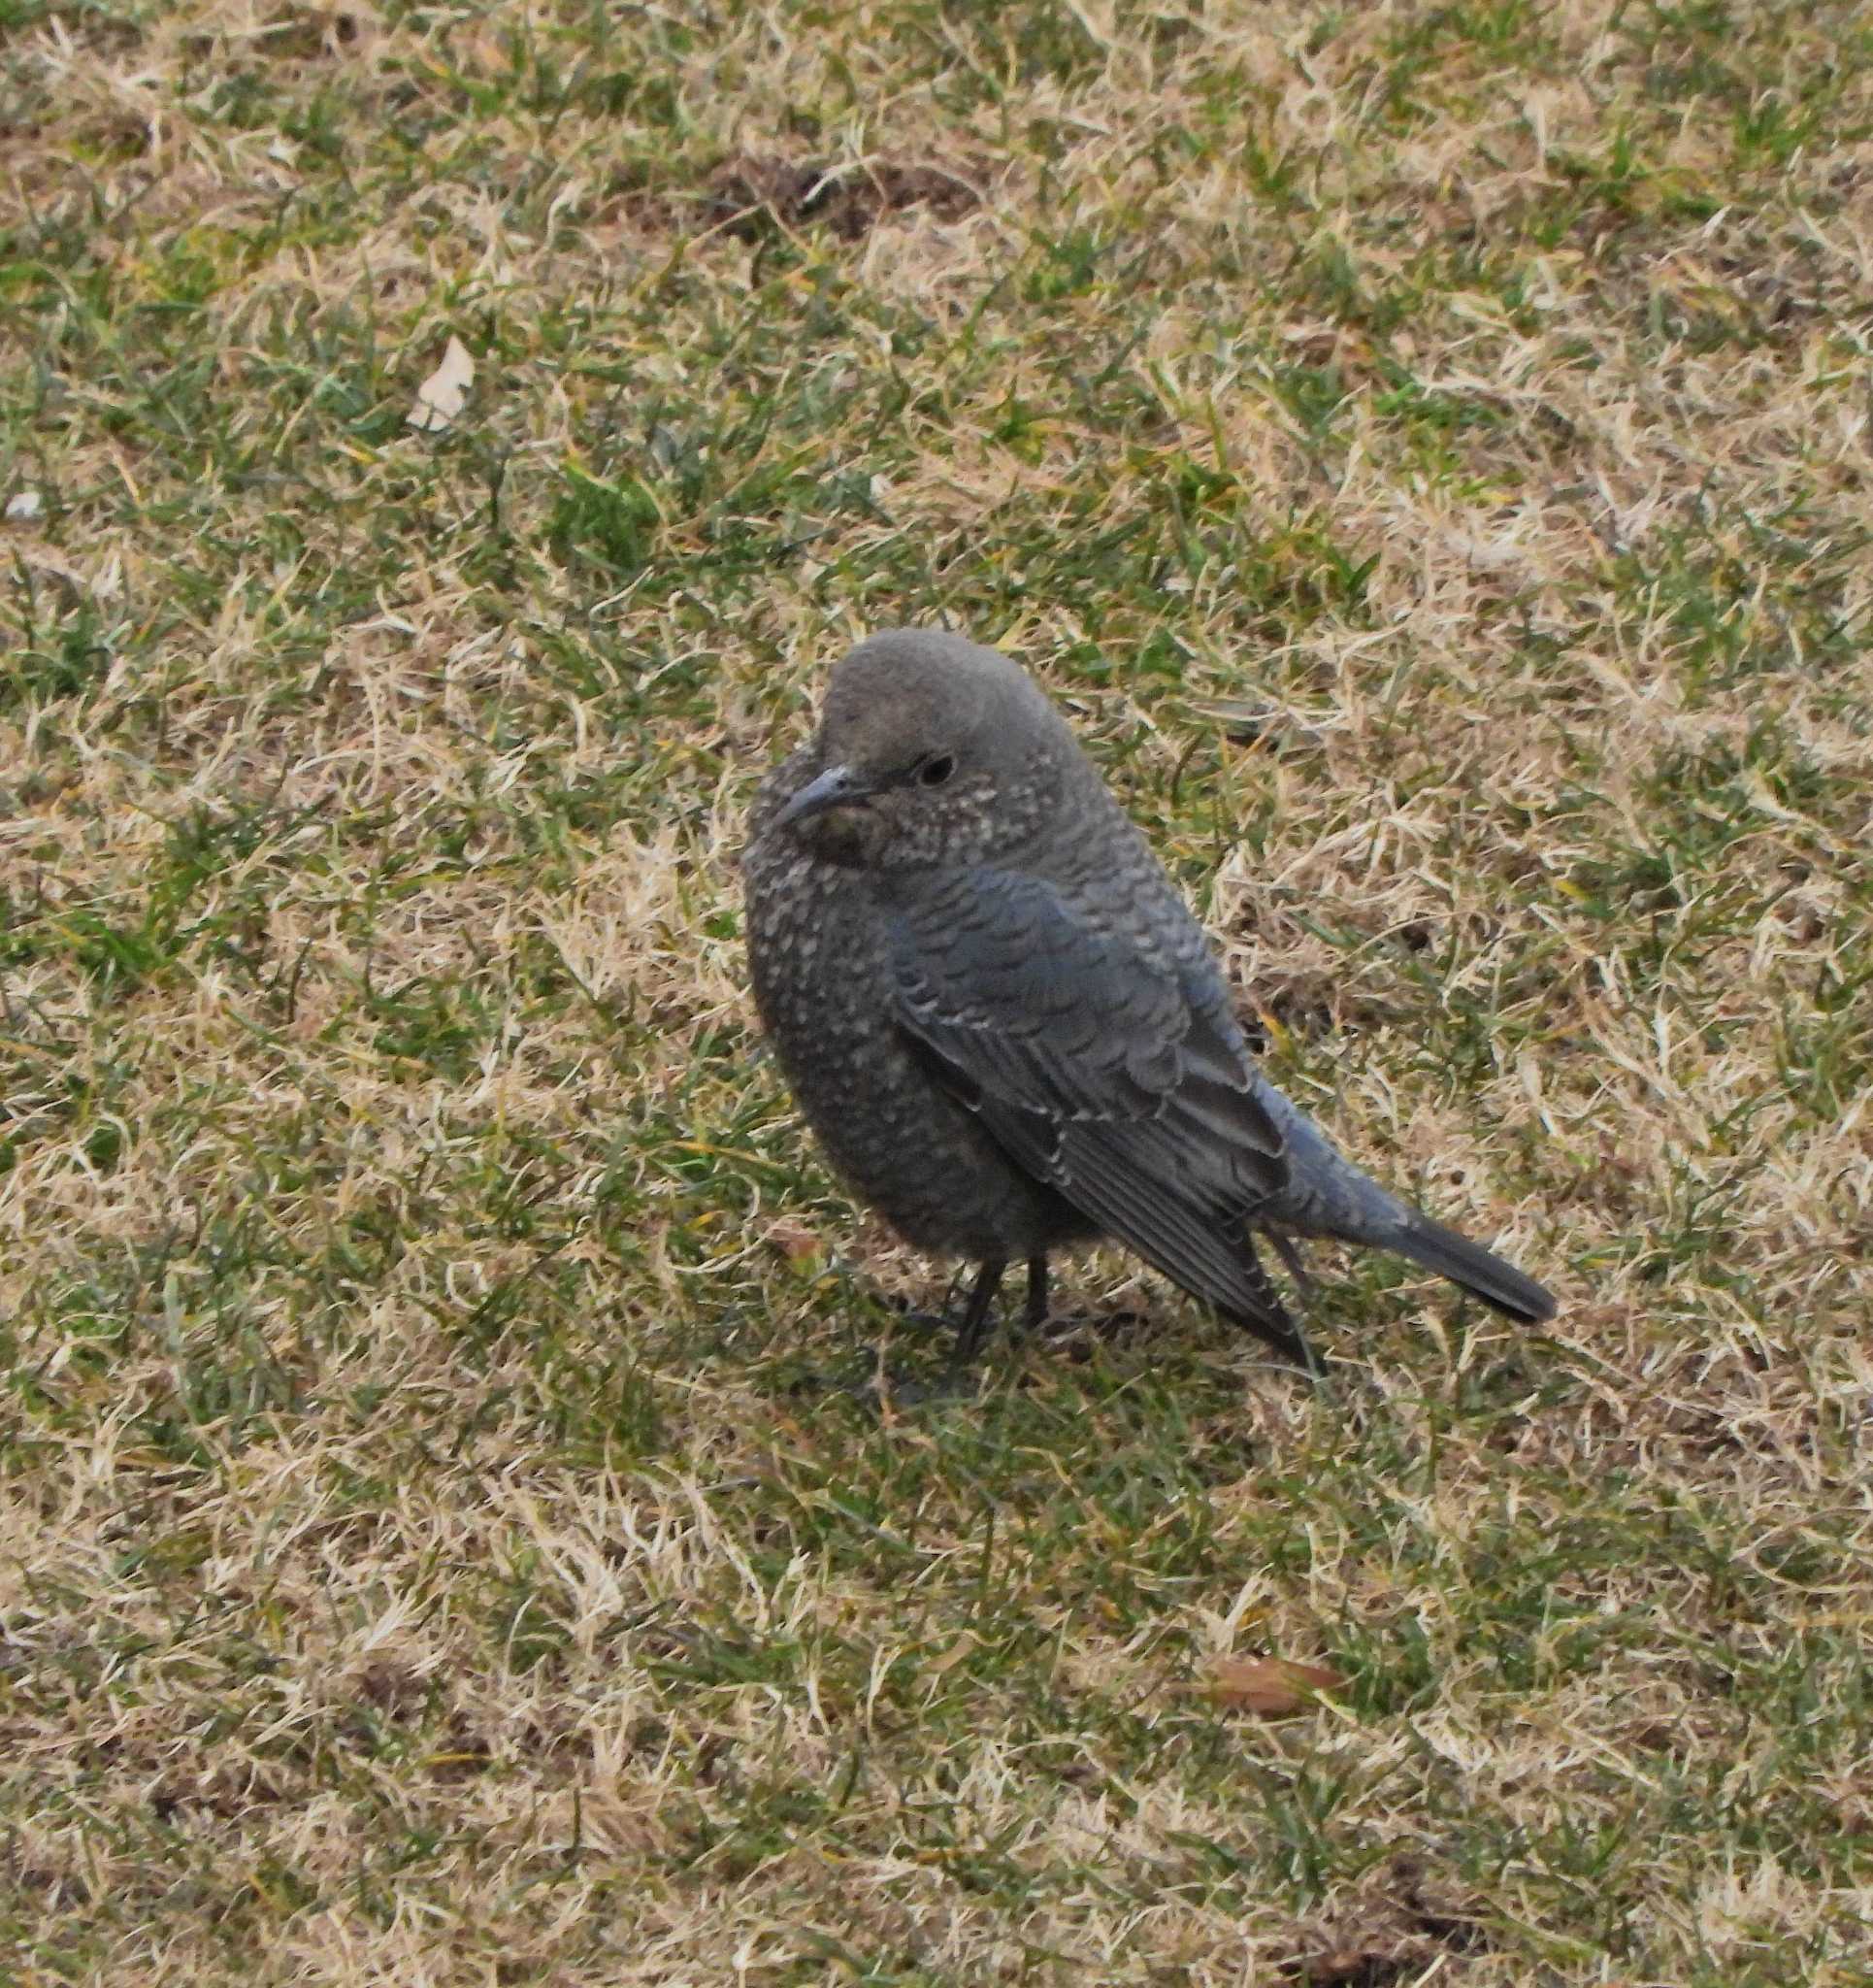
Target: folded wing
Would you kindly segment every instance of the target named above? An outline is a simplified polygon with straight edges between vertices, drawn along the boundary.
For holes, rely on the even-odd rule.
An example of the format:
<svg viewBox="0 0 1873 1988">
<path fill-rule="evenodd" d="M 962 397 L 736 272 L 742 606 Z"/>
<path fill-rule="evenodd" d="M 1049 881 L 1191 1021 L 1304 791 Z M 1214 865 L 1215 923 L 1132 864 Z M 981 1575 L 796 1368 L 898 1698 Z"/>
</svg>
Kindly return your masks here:
<svg viewBox="0 0 1873 1988">
<path fill-rule="evenodd" d="M 1049 881 L 1018 873 L 980 868 L 906 894 L 888 914 L 901 1025 L 938 1076 L 1018 1163 L 1168 1276 L 1306 1366 L 1312 1358 L 1256 1255 L 1247 1221 L 1288 1179 L 1283 1134 L 1258 1100 L 1254 1071 L 1217 973 L 1198 943 L 1184 959 L 1143 944 L 1068 903 Z"/>
</svg>

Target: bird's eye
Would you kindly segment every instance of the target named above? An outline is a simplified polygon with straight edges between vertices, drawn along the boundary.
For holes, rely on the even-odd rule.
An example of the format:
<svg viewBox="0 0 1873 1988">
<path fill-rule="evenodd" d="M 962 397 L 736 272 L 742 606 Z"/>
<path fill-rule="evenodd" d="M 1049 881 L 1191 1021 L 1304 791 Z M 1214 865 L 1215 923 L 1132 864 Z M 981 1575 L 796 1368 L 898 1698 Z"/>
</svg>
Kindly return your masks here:
<svg viewBox="0 0 1873 1988">
<path fill-rule="evenodd" d="M 952 777 L 955 765 L 954 756 L 946 754 L 937 754 L 925 758 L 918 767 L 916 777 L 920 784 L 927 787 L 940 786 Z"/>
</svg>

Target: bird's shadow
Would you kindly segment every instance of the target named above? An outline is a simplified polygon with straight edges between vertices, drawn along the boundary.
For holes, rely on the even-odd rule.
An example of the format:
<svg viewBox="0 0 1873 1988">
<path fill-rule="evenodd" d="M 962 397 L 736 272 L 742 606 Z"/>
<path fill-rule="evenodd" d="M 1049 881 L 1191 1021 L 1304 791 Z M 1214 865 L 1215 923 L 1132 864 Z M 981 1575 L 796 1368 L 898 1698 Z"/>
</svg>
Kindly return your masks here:
<svg viewBox="0 0 1873 1988">
<path fill-rule="evenodd" d="M 838 1375 L 816 1367 L 795 1377 L 786 1391 L 797 1400 L 845 1400 L 881 1416 L 964 1403 L 976 1404 L 992 1393 L 1032 1388 L 1041 1383 L 1054 1358 L 1073 1368 L 1086 1368 L 1106 1354 L 1147 1347 L 1170 1323 L 1154 1312 L 1131 1307 L 1069 1307 L 1051 1313 L 1037 1331 L 1025 1330 L 1011 1307 L 1004 1312 L 1000 1329 L 973 1359 L 962 1361 L 953 1354 L 935 1367 L 893 1359 L 894 1342 L 901 1332 L 933 1348 L 957 1336 L 967 1276 L 959 1276 L 949 1285 L 942 1311 L 919 1310 L 903 1297 L 873 1295 L 868 1302 L 882 1314 L 887 1331 L 861 1364 Z M 1270 1371 L 1292 1376 L 1296 1371 L 1285 1362 L 1270 1361 Z M 1031 1351 L 1045 1354 L 1048 1361 L 1035 1362 L 1026 1357 Z"/>
</svg>

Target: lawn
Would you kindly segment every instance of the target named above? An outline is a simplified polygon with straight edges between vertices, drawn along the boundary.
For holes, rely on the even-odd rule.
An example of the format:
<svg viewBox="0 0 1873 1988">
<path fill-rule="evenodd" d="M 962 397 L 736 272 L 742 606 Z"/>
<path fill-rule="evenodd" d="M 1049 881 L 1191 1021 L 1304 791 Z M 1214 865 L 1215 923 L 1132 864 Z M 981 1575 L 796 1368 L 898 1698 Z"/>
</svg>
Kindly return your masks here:
<svg viewBox="0 0 1873 1988">
<path fill-rule="evenodd" d="M 0 0 L 0 1976 L 26 1984 L 1313 1984 L 1779 1988 L 1873 1982 L 1873 17 L 1855 4 L 801 5 Z M 1391 1259 L 1316 1257 L 1317 1386 L 1117 1255 L 1066 1266 L 1047 1342 L 1000 1341 L 967 1400 L 920 1399 L 944 1349 L 906 1319 L 948 1283 L 847 1203 L 797 1122 L 748 1006 L 736 861 L 745 802 L 852 639 L 904 621 L 960 626 L 1034 666 L 1202 911 L 1279 1080 L 1372 1169 L 1555 1287 L 1555 1326 L 1524 1333 Z M 1272 1717 L 1239 1682 L 1264 1658 L 1332 1673 Z M 419 414 L 453 338 L 475 369 L 458 413 Z"/>
</svg>

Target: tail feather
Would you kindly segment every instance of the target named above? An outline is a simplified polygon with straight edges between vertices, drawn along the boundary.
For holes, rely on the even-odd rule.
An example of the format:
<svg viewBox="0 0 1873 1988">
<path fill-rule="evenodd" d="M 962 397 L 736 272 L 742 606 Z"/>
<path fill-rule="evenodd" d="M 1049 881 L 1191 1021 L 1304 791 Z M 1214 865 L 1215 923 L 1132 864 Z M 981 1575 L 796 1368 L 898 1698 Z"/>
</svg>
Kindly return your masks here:
<svg viewBox="0 0 1873 1988">
<path fill-rule="evenodd" d="M 1412 1213 L 1399 1230 L 1386 1239 L 1389 1245 L 1422 1267 L 1443 1276 L 1511 1318 L 1533 1325 L 1554 1317 L 1558 1301 L 1540 1284 L 1479 1244 L 1419 1213 Z"/>
</svg>

